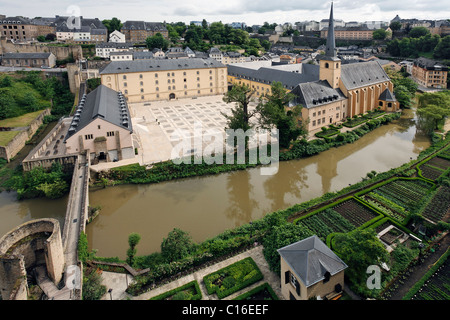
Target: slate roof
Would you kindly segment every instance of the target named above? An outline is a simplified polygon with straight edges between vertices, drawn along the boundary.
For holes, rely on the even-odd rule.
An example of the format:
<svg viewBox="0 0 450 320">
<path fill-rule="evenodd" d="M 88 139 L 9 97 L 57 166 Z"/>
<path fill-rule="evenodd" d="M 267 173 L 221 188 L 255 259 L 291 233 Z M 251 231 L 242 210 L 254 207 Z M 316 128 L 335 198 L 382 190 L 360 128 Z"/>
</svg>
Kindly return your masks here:
<svg viewBox="0 0 450 320">
<path fill-rule="evenodd" d="M 347 265 L 329 248 L 315 235 L 277 250 L 280 255 L 289 266 L 292 272 L 302 280 L 306 287 L 308 287 L 324 279 L 325 272 L 329 272 L 331 276 L 332 276 L 347 268 Z"/>
<path fill-rule="evenodd" d="M 111 89 L 103 85 L 99 85 L 97 88 L 88 94 L 83 96 L 77 108 L 65 139 L 66 140 L 81 130 L 95 119 L 100 118 L 102 119 L 132 132 L 132 127 L 130 113 L 125 98 L 121 99 L 122 94 Z"/>
<path fill-rule="evenodd" d="M 6 53 L 3 55 L 3 59 L 45 59 L 49 58 L 52 53 L 47 52 L 29 53 L 16 53 L 10 52 L 12 53 Z"/>
<path fill-rule="evenodd" d="M 297 73 L 286 71 L 269 68 L 262 67 L 256 70 L 248 68 L 238 66 L 234 65 L 228 65 L 228 75 L 233 76 L 237 78 L 245 79 L 259 82 L 265 84 L 271 84 L 274 82 L 281 82 L 285 88 L 291 90 L 295 88 L 299 83 L 303 83 L 318 80 L 319 76 L 317 66 L 308 65 L 310 66 L 303 69 L 301 73 Z M 307 65 L 303 65 L 304 68 Z"/>
<path fill-rule="evenodd" d="M 130 61 L 110 62 L 99 74 L 111 74 L 135 72 L 160 71 L 173 70 L 196 69 L 226 67 L 225 65 L 213 59 L 201 59 L 194 58 L 190 59 L 185 59 L 181 60 L 171 59 L 164 60 L 160 59 L 136 60 Z"/>
<path fill-rule="evenodd" d="M 344 95 L 340 89 L 334 89 L 329 85 L 327 81 L 323 80 L 319 80 L 319 81 L 303 83 L 300 84 L 291 91 L 297 96 L 297 103 L 302 104 L 303 107 L 309 108 L 313 108 L 319 106 L 328 104 L 328 103 L 347 99 Z"/>
<path fill-rule="evenodd" d="M 396 100 L 392 92 L 387 88 L 380 94 L 379 99 L 380 100 L 386 101 L 390 101 L 395 102 Z"/>
<path fill-rule="evenodd" d="M 167 29 L 164 25 L 163 23 L 157 22 L 134 21 L 133 21 L 125 21 L 121 29 L 124 30 L 139 30 L 160 31 L 167 31 Z"/>
<path fill-rule="evenodd" d="M 346 89 L 350 90 L 386 81 L 390 81 L 390 79 L 378 61 L 368 61 L 370 62 L 365 62 L 346 64 L 342 64 L 341 75 L 341 79 Z"/>
<path fill-rule="evenodd" d="M 133 43 L 129 43 L 111 42 L 105 42 L 101 43 L 97 43 L 95 46 L 97 48 L 115 48 L 128 49 L 133 47 Z"/>
<path fill-rule="evenodd" d="M 419 67 L 424 68 L 428 70 L 434 70 L 436 69 L 441 70 L 441 69 L 445 71 L 448 70 L 448 67 L 434 60 L 423 57 L 421 57 L 413 61 L 414 65 L 415 65 Z"/>
</svg>

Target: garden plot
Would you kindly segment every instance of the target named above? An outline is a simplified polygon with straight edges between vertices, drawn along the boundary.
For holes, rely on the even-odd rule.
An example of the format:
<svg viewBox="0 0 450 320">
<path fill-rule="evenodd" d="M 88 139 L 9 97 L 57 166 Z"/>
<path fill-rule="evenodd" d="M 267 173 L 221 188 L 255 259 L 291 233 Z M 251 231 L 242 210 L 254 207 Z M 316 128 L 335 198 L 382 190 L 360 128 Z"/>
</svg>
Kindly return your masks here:
<svg viewBox="0 0 450 320">
<path fill-rule="evenodd" d="M 422 213 L 422 216 L 430 220 L 435 223 L 436 223 L 442 220 L 448 220 L 448 218 L 444 218 L 450 209 L 450 187 L 442 186 L 437 191 L 430 202 L 426 207 Z"/>
<path fill-rule="evenodd" d="M 420 179 L 414 179 L 408 180 L 398 179 L 385 184 L 373 190 L 369 195 L 375 197 L 377 200 L 390 207 L 392 206 L 396 208 L 401 207 L 408 211 L 414 211 L 420 204 L 426 194 L 430 191 L 432 184 Z"/>
<path fill-rule="evenodd" d="M 353 199 L 348 199 L 332 208 L 352 224 L 356 228 L 361 226 L 367 222 L 377 217 L 379 214 L 373 211 L 364 205 Z"/>
<path fill-rule="evenodd" d="M 439 169 L 439 168 L 428 165 L 429 162 L 426 163 L 421 165 L 420 164 L 419 168 L 421 172 L 422 177 L 432 180 L 436 180 L 443 172 L 443 170 Z"/>
<path fill-rule="evenodd" d="M 450 276 L 449 278 L 450 271 L 450 267 L 448 257 L 443 265 L 433 274 L 421 288 L 412 298 L 412 300 L 450 300 Z"/>
</svg>

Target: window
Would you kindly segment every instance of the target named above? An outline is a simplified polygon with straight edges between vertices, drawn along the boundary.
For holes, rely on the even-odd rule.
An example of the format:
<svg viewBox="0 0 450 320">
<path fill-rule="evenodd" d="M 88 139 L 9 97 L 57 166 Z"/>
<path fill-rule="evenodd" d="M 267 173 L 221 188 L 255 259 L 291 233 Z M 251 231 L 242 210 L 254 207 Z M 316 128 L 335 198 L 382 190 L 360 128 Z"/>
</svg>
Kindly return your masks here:
<svg viewBox="0 0 450 320">
<path fill-rule="evenodd" d="M 329 68 L 329 63 L 325 63 L 325 68 Z"/>
<path fill-rule="evenodd" d="M 170 77 L 170 73 L 167 73 L 167 76 Z"/>
<path fill-rule="evenodd" d="M 175 83 L 175 79 L 172 79 L 172 83 Z"/>
<path fill-rule="evenodd" d="M 143 81 L 140 81 L 140 86 L 143 86 Z"/>
<path fill-rule="evenodd" d="M 155 84 L 158 85 L 159 83 L 158 79 L 157 81 L 156 79 Z"/>
<path fill-rule="evenodd" d="M 88 140 L 93 139 L 93 134 L 89 134 L 85 135 L 85 140 Z"/>
<path fill-rule="evenodd" d="M 101 127 L 102 126 L 98 125 L 98 129 L 101 129 Z"/>
<path fill-rule="evenodd" d="M 197 71 L 196 74 L 199 75 L 199 71 Z"/>
<path fill-rule="evenodd" d="M 128 90 L 124 90 L 124 93 L 127 94 L 128 94 Z"/>
<path fill-rule="evenodd" d="M 173 71 L 172 74 L 173 77 L 175 75 Z"/>
<path fill-rule="evenodd" d="M 170 79 L 167 80 L 169 84 L 171 83 Z"/>
<path fill-rule="evenodd" d="M 126 75 L 123 75 L 123 79 L 126 80 L 127 79 Z"/>
<path fill-rule="evenodd" d="M 124 82 L 123 85 L 125 87 L 127 87 L 127 82 Z"/>
<path fill-rule="evenodd" d="M 142 79 L 143 77 L 142 73 L 141 75 L 140 73 L 139 78 Z"/>
<path fill-rule="evenodd" d="M 314 112 L 313 115 L 313 117 L 316 117 L 316 112 Z"/>
<path fill-rule="evenodd" d="M 323 283 L 325 283 L 329 281 L 330 279 L 330 273 L 327 271 L 326 273 L 325 271 Z"/>
<path fill-rule="evenodd" d="M 107 132 L 107 137 L 115 136 L 114 135 L 114 131 L 109 131 L 111 132 Z"/>
<path fill-rule="evenodd" d="M 186 76 L 186 72 L 183 72 L 183 75 Z"/>
<path fill-rule="evenodd" d="M 158 76 L 157 72 L 156 74 L 155 72 L 155 78 L 159 77 Z"/>
<path fill-rule="evenodd" d="M 316 126 L 316 120 L 313 120 L 312 125 L 312 126 Z"/>
<path fill-rule="evenodd" d="M 143 87 L 142 89 L 141 87 L 140 92 L 143 93 L 144 91 Z"/>
</svg>

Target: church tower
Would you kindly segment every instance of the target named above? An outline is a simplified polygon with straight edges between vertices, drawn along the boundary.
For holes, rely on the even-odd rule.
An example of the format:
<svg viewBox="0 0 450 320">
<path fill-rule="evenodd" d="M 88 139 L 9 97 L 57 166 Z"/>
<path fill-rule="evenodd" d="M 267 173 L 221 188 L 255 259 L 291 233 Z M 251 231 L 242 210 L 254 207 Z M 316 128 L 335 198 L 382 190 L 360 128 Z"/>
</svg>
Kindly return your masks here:
<svg viewBox="0 0 450 320">
<path fill-rule="evenodd" d="M 331 5 L 329 24 L 327 38 L 326 49 L 325 56 L 322 56 L 320 62 L 320 80 L 327 80 L 330 86 L 335 89 L 339 87 L 339 82 L 341 74 L 341 60 L 337 56 L 337 52 L 335 44 L 334 24 L 333 11 L 333 2 Z"/>
</svg>

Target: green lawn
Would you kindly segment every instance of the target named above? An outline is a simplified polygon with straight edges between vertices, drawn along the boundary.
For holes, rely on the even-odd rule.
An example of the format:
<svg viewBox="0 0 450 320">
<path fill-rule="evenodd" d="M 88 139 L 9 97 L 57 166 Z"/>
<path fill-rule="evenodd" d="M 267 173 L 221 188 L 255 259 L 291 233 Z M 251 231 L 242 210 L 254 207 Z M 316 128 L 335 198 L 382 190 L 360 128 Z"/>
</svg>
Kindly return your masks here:
<svg viewBox="0 0 450 320">
<path fill-rule="evenodd" d="M 29 125 L 39 114 L 43 112 L 43 110 L 39 110 L 34 112 L 28 113 L 18 117 L 11 118 L 0 120 L 0 127 L 25 127 Z"/>
<path fill-rule="evenodd" d="M 21 132 L 22 131 L 0 131 L 0 146 L 6 146 L 15 136 Z"/>
</svg>

